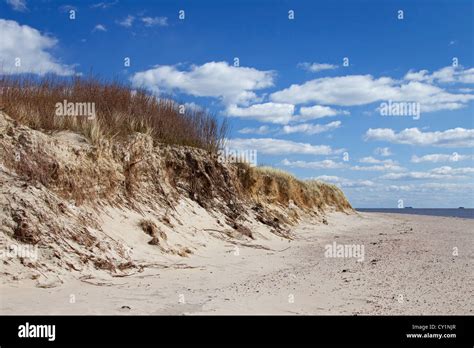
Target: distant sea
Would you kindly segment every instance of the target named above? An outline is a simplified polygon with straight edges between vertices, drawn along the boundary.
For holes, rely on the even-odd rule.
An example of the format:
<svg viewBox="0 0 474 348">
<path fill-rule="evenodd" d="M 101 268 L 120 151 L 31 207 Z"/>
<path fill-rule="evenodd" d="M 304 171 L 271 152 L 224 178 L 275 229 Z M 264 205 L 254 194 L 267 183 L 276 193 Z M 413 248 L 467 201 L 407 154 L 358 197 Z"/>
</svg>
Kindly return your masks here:
<svg viewBox="0 0 474 348">
<path fill-rule="evenodd" d="M 452 209 L 432 208 L 356 208 L 357 211 L 364 212 L 396 213 L 406 214 L 425 215 L 435 216 L 452 217 L 474 219 L 474 209 L 470 208 L 459 209 L 459 208 Z"/>
</svg>

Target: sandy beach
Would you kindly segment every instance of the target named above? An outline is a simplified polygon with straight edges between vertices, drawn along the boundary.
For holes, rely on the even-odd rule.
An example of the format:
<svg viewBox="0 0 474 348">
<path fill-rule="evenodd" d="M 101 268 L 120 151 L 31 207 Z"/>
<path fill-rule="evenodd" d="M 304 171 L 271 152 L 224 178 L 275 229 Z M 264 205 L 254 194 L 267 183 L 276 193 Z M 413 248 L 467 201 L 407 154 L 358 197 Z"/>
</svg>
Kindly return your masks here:
<svg viewBox="0 0 474 348">
<path fill-rule="evenodd" d="M 474 248 L 473 221 L 466 219 L 395 214 L 369 213 L 346 214 L 342 213 L 330 213 L 327 225 L 304 222 L 294 228 L 294 240 L 279 238 L 256 241 L 248 246 L 231 243 L 213 243 L 188 258 L 167 266 L 147 267 L 144 271 L 127 276 L 116 277 L 104 275 L 87 279 L 71 279 L 58 286 L 47 288 L 38 288 L 24 280 L 1 285 L 0 314 L 150 314 L 154 315 L 181 314 L 193 315 L 234 314 L 256 314 L 383 315 L 474 314 L 474 280 L 473 274 Z M 328 257 L 328 245 L 359 246 L 359 254 Z"/>
</svg>

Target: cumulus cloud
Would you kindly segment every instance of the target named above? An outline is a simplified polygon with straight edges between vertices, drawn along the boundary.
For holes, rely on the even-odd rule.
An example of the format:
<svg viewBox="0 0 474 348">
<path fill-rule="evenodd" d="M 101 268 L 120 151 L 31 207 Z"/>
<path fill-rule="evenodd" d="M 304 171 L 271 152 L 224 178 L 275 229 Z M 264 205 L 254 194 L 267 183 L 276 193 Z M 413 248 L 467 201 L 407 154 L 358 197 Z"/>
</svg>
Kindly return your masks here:
<svg viewBox="0 0 474 348">
<path fill-rule="evenodd" d="M 370 128 L 365 135 L 365 140 L 382 141 L 387 141 L 393 143 L 423 146 L 450 147 L 474 147 L 474 129 L 455 128 L 443 131 L 427 132 L 423 132 L 416 128 L 410 128 L 396 133 L 393 129 L 383 128 L 374 129 Z"/>
<path fill-rule="evenodd" d="M 388 163 L 382 163 L 369 166 L 358 166 L 358 165 L 350 167 L 351 170 L 360 171 L 403 171 L 407 170 L 403 167 L 402 167 L 395 162 L 392 162 Z"/>
<path fill-rule="evenodd" d="M 470 84 L 474 83 L 474 68 L 466 69 L 459 67 L 447 66 L 436 71 L 430 74 L 428 70 L 413 71 L 413 69 L 407 73 L 404 78 L 405 80 L 414 81 L 418 81 L 432 83 L 438 82 L 441 83 L 463 83 Z"/>
<path fill-rule="evenodd" d="M 406 170 L 405 168 L 400 166 L 398 162 L 390 159 L 380 160 L 382 159 L 377 159 L 371 156 L 367 157 L 359 158 L 359 163 L 372 164 L 371 166 L 358 166 L 358 165 L 350 167 L 351 170 L 360 171 L 402 171 Z"/>
<path fill-rule="evenodd" d="M 426 183 L 409 184 L 399 185 L 387 185 L 383 187 L 383 191 L 405 192 L 418 193 L 427 193 L 431 196 L 433 193 L 433 191 L 443 191 L 444 194 L 453 193 L 466 192 L 466 190 L 472 191 L 474 188 L 474 184 L 470 183 L 445 183 L 430 182 Z"/>
<path fill-rule="evenodd" d="M 330 131 L 336 129 L 340 127 L 341 123 L 340 121 L 337 121 L 326 124 L 306 124 L 290 125 L 286 125 L 282 127 L 277 127 L 271 128 L 267 126 L 262 126 L 255 128 L 250 127 L 241 129 L 242 130 L 237 131 L 242 134 L 267 134 L 271 133 L 284 134 L 288 134 L 301 133 L 310 135 L 317 134 Z M 264 118 L 261 114 L 258 120 L 265 121 L 265 116 Z M 274 118 L 266 120 L 276 123 Z"/>
<path fill-rule="evenodd" d="M 365 105 L 377 102 L 418 102 L 422 113 L 443 110 L 456 110 L 467 106 L 470 101 L 474 99 L 474 94 L 469 92 L 454 93 L 434 84 L 434 82 L 448 81 L 469 82 L 474 72 L 474 68 L 453 70 L 447 67 L 427 76 L 428 72 L 409 72 L 404 79 L 398 80 L 388 77 L 375 78 L 371 75 L 353 75 L 319 78 L 308 81 L 302 84 L 294 84 L 287 88 L 270 94 L 268 102 L 261 103 L 268 98 L 265 94 L 257 96 L 256 92 L 274 85 L 274 71 L 262 71 L 252 68 L 230 66 L 227 62 L 209 62 L 202 65 L 192 65 L 188 70 L 182 70 L 174 66 L 158 66 L 152 69 L 136 73 L 131 80 L 136 85 L 146 87 L 157 93 L 177 91 L 196 96 L 220 98 L 229 108 L 230 116 L 259 118 L 254 112 L 262 108 L 263 121 L 285 124 L 291 120 L 296 122 L 338 115 L 349 115 L 348 111 L 335 109 L 327 105 L 352 106 Z M 268 120 L 267 110 L 283 105 L 291 111 L 291 116 L 289 113 L 277 114 L 274 120 Z M 293 115 L 295 105 L 317 103 L 317 105 L 301 107 L 299 115 Z M 156 21 L 146 20 L 150 25 Z M 249 106 L 253 103 L 258 103 L 255 107 Z M 308 66 L 322 67 L 314 64 Z"/>
<path fill-rule="evenodd" d="M 314 79 L 301 84 L 294 84 L 287 88 L 270 94 L 270 99 L 275 102 L 296 104 L 315 103 L 330 105 L 353 106 L 370 104 L 379 101 L 419 102 L 421 106 L 421 112 L 430 112 L 442 110 L 453 110 L 465 107 L 469 101 L 474 100 L 474 94 L 464 93 L 451 93 L 442 88 L 431 83 L 433 81 L 449 81 L 449 76 L 432 80 L 421 77 L 415 77 L 416 73 L 411 72 L 401 81 L 386 77 L 375 78 L 370 75 L 352 75 Z M 474 68 L 467 70 L 459 70 L 454 81 L 468 83 L 472 78 Z"/>
<path fill-rule="evenodd" d="M 284 104 L 276 103 L 268 102 L 270 103 L 255 104 L 245 108 L 239 107 L 236 105 L 229 105 L 226 110 L 225 114 L 232 117 L 249 118 L 258 120 L 262 122 L 266 122 L 282 124 L 286 124 L 290 121 L 292 116 L 294 112 L 294 105 L 290 104 Z"/>
<path fill-rule="evenodd" d="M 381 179 L 395 180 L 399 180 L 428 179 L 440 179 L 445 178 L 447 177 L 443 175 L 439 175 L 426 172 L 410 172 L 408 173 L 390 173 L 382 176 Z"/>
<path fill-rule="evenodd" d="M 281 132 L 285 134 L 300 133 L 308 134 L 310 135 L 317 134 L 329 131 L 336 129 L 340 127 L 341 123 L 340 121 L 336 121 L 326 124 L 309 124 L 305 123 L 292 126 L 293 125 L 286 125 L 282 128 Z"/>
<path fill-rule="evenodd" d="M 278 102 L 284 102 L 296 104 L 300 104 L 312 102 L 347 106 L 368 104 L 378 100 L 386 99 L 387 96 L 393 94 L 392 88 L 393 80 L 389 78 L 374 79 L 371 75 L 351 75 L 353 76 L 332 77 L 320 78 L 309 81 L 301 85 L 293 84 L 288 88 L 275 92 L 270 95 L 271 100 Z"/>
<path fill-rule="evenodd" d="M 300 161 L 302 160 L 295 161 L 291 161 L 285 158 L 281 163 L 282 165 L 290 167 L 302 168 L 311 169 L 337 169 L 345 167 L 345 164 L 333 161 L 333 160 L 311 161 Z"/>
<path fill-rule="evenodd" d="M 48 51 L 56 46 L 58 42 L 55 38 L 43 35 L 37 30 L 27 25 L 21 25 L 15 21 L 0 19 L 0 39 L 1 43 L 0 56 L 0 70 L 4 74 L 31 73 L 41 75 L 49 73 L 54 73 L 60 75 L 70 75 L 74 74 L 73 67 L 59 63 Z M 18 67 L 14 64 L 19 57 L 21 65 Z"/>
<path fill-rule="evenodd" d="M 328 117 L 339 115 L 349 115 L 349 111 L 337 110 L 327 106 L 317 105 L 309 107 L 300 107 L 300 115 L 294 121 L 303 121 Z"/>
<path fill-rule="evenodd" d="M 246 127 L 239 130 L 238 133 L 243 134 L 256 134 L 260 135 L 267 134 L 274 131 L 267 126 L 265 125 L 256 128 Z"/>
<path fill-rule="evenodd" d="M 6 0 L 6 3 L 10 5 L 14 11 L 24 12 L 28 10 L 25 0 Z"/>
<path fill-rule="evenodd" d="M 271 138 L 253 138 L 247 139 L 235 138 L 227 141 L 227 147 L 238 150 L 257 150 L 260 154 L 277 155 L 302 154 L 313 155 L 328 155 L 341 153 L 344 149 L 333 149 L 329 146 L 325 145 L 314 145 L 306 143 L 295 142 L 286 140 Z"/>
<path fill-rule="evenodd" d="M 413 180 L 436 179 L 442 179 L 465 178 L 467 174 L 471 174 L 474 173 L 474 168 L 470 167 L 460 168 L 454 168 L 447 166 L 436 168 L 426 172 L 421 172 L 417 171 L 401 173 L 390 173 L 382 176 L 381 179 L 396 180 Z"/>
<path fill-rule="evenodd" d="M 336 176 L 335 176 L 321 175 L 323 176 L 318 176 L 314 178 L 313 179 L 331 183 L 338 185 L 336 186 L 352 188 L 363 187 L 373 187 L 377 184 L 370 180 L 356 180 L 344 178 Z"/>
<path fill-rule="evenodd" d="M 371 156 L 367 157 L 364 157 L 359 160 L 360 163 L 379 164 L 399 164 L 395 161 L 390 159 L 383 160 L 377 159 Z"/>
<path fill-rule="evenodd" d="M 306 70 L 310 72 L 317 72 L 325 70 L 332 70 L 337 68 L 339 66 L 325 63 L 311 63 L 305 62 L 303 63 L 299 63 L 297 66 L 302 69 Z"/>
<path fill-rule="evenodd" d="M 253 68 L 245 67 L 237 67 L 231 66 L 226 62 L 209 62 L 202 65 L 192 65 L 189 70 L 180 70 L 174 66 L 158 66 L 148 70 L 136 73 L 132 78 L 132 84 L 136 87 L 144 87 L 158 94 L 163 92 L 170 93 L 177 91 L 195 96 L 204 97 L 213 97 L 222 99 L 227 104 L 247 104 L 258 99 L 254 91 L 273 86 L 274 71 L 261 71 Z"/>
<path fill-rule="evenodd" d="M 428 189 L 429 191 L 434 190 L 445 190 L 460 191 L 465 192 L 466 189 L 470 190 L 474 189 L 474 183 L 423 183 L 415 186 L 414 188 Z"/>
<path fill-rule="evenodd" d="M 430 154 L 424 155 L 420 157 L 413 155 L 411 158 L 411 162 L 414 163 L 419 163 L 428 162 L 432 163 L 447 162 L 455 162 L 467 160 L 474 160 L 474 155 L 463 155 L 455 152 L 451 154 Z"/>
</svg>

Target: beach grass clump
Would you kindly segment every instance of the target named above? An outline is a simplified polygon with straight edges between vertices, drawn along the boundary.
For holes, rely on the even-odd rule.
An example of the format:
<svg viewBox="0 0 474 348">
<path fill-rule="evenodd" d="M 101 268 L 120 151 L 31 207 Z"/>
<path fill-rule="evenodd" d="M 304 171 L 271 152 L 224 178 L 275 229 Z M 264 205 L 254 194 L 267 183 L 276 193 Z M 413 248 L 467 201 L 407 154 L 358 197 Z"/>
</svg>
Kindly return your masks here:
<svg viewBox="0 0 474 348">
<path fill-rule="evenodd" d="M 12 76 L 2 75 L 0 79 L 0 109 L 17 121 L 33 129 L 44 131 L 61 131 L 68 130 L 82 134 L 95 145 L 102 139 L 119 139 L 136 132 L 148 134 L 161 143 L 190 146 L 205 149 L 214 152 L 221 148 L 227 133 L 227 123 L 219 122 L 215 116 L 201 109 L 185 107 L 170 99 L 161 99 L 143 89 L 135 89 L 126 83 L 105 81 L 95 77 L 58 77 L 52 76 L 40 77 Z M 72 111 L 81 111 L 93 109 L 93 114 L 64 113 L 70 106 Z M 63 114 L 58 114 L 59 109 Z"/>
</svg>

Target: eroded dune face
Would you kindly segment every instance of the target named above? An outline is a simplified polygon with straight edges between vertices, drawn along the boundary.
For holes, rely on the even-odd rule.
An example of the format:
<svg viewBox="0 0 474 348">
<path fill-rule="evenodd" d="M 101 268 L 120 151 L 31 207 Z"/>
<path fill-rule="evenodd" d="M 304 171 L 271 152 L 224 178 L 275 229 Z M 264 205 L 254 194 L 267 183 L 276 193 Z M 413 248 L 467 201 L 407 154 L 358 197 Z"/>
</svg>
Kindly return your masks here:
<svg viewBox="0 0 474 348">
<path fill-rule="evenodd" d="M 136 133 L 125 139 L 101 141 L 94 145 L 78 134 L 65 132 L 47 134 L 22 125 L 0 112 L 0 240 L 6 251 L 16 245 L 31 249 L 37 257 L 11 257 L 4 260 L 4 272 L 10 277 L 36 279 L 47 278 L 48 273 L 82 276 L 91 272 L 103 271 L 120 274 L 139 270 L 166 257 L 178 258 L 187 256 L 215 241 L 232 240 L 251 243 L 260 238 L 292 238 L 289 228 L 305 216 L 313 217 L 315 223 L 324 221 L 324 213 L 330 211 L 352 212 L 352 208 L 338 188 L 322 183 L 303 183 L 287 175 L 251 167 L 244 164 L 222 163 L 215 155 L 196 148 L 158 144 L 148 135 Z"/>
</svg>

